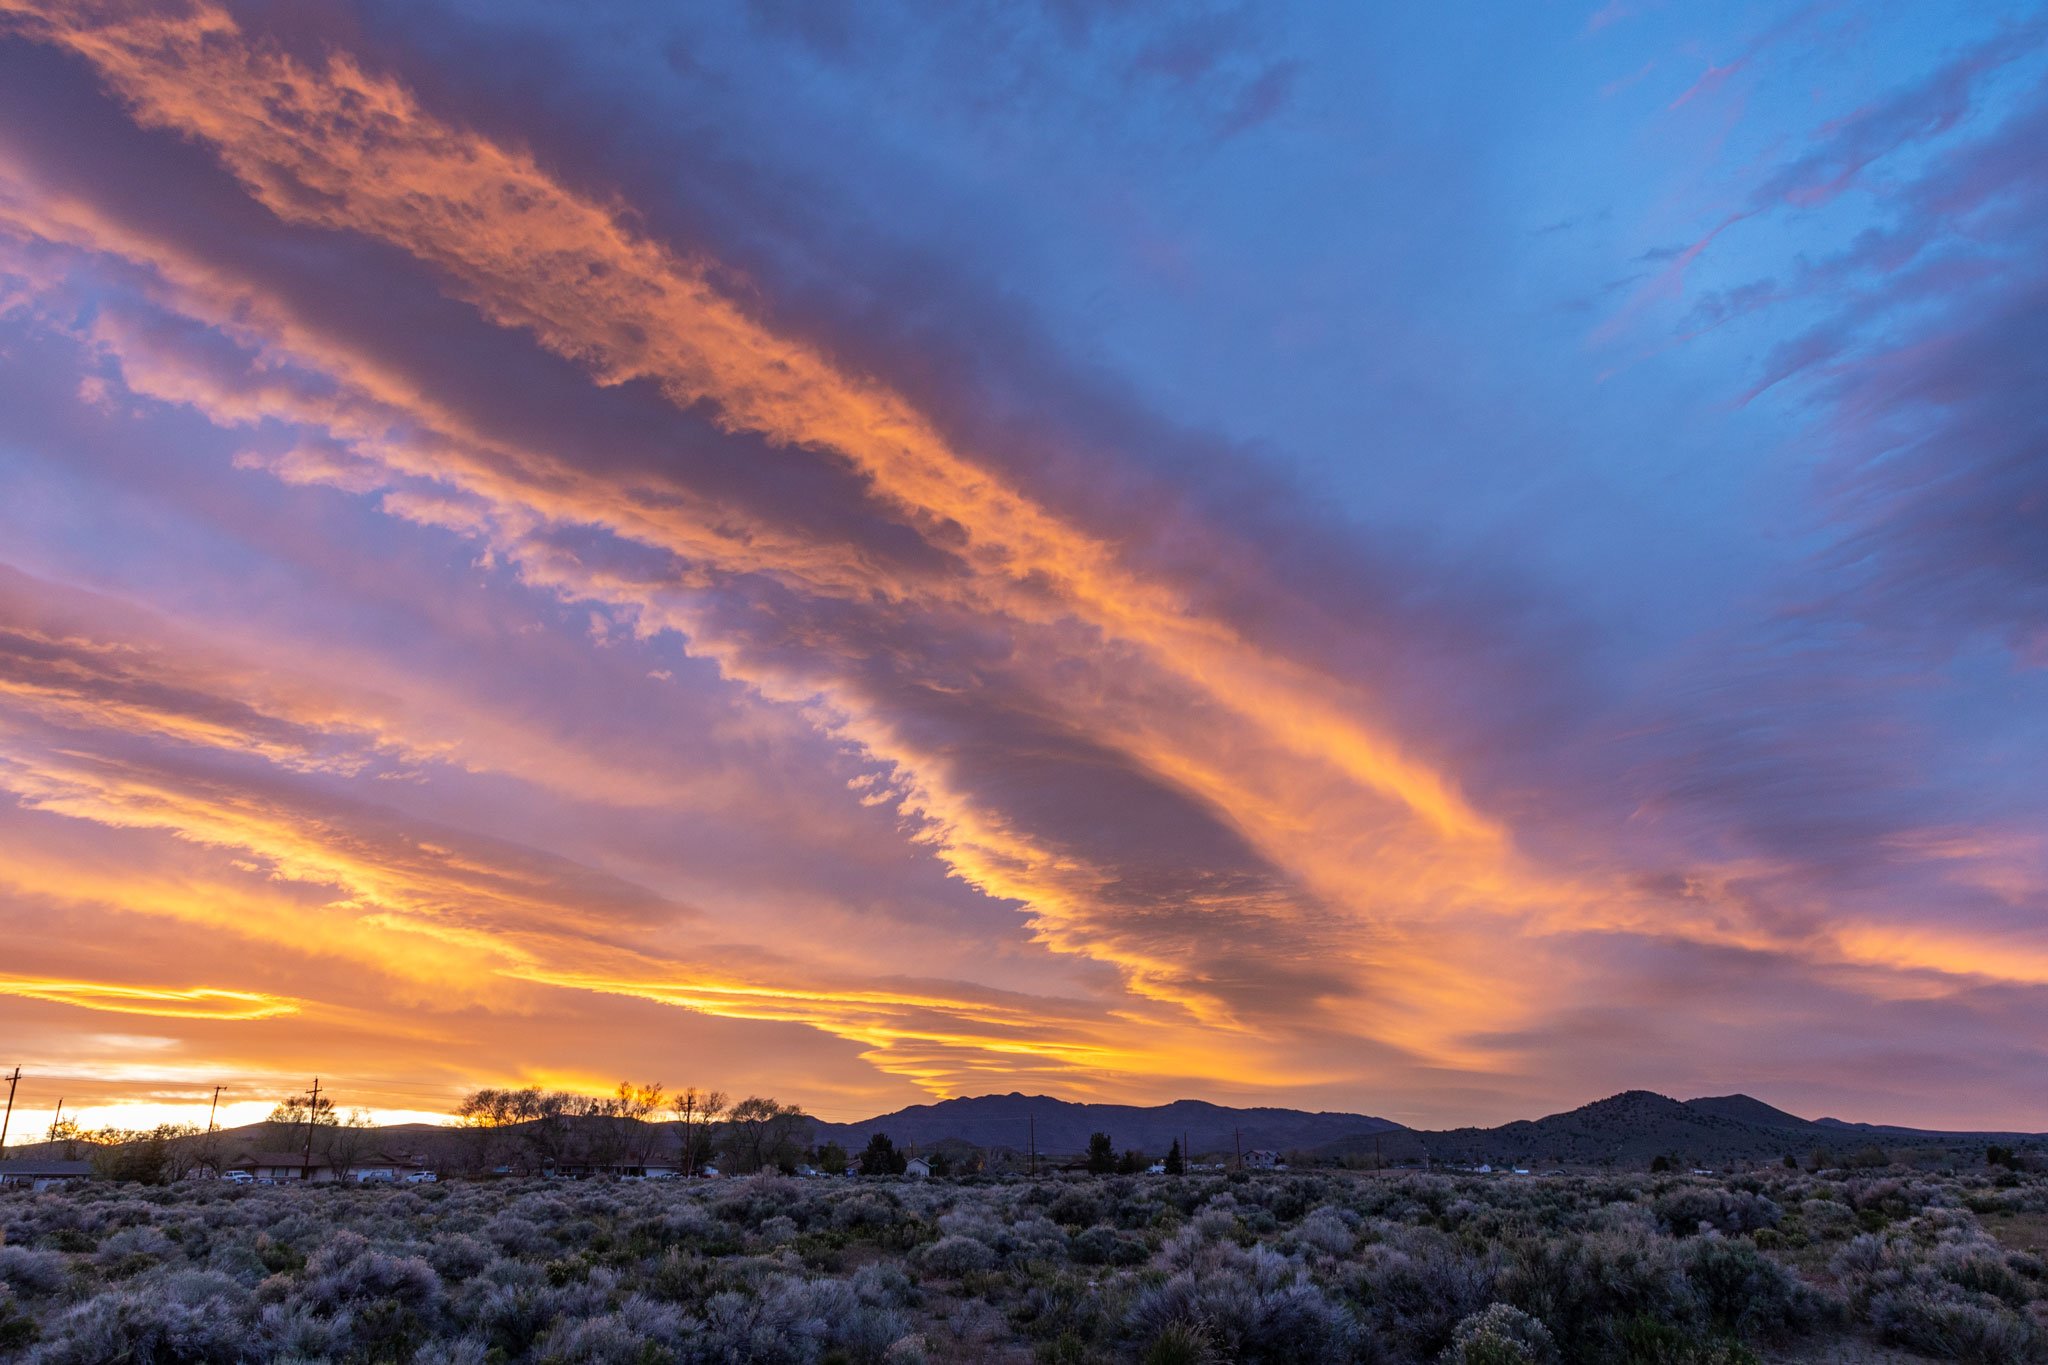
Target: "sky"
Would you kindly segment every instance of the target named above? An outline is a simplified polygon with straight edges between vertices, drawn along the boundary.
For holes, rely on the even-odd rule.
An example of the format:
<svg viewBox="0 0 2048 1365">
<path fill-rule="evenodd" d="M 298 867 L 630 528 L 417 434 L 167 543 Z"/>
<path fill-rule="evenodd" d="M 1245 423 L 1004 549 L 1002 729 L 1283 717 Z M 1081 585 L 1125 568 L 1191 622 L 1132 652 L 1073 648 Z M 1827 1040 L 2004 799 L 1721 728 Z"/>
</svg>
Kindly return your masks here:
<svg viewBox="0 0 2048 1365">
<path fill-rule="evenodd" d="M 1799 1113 L 1932 1126 L 2048 1130 L 2048 83 L 2048 10 L 2032 4 L 1567 2 L 1420 6 L 1129 0 L 755 0 L 745 5 L 0 0 L 0 1038 L 22 1073 L 13 1137 L 35 1136 L 60 1100 L 89 1126 L 172 1116 L 248 1120 L 308 1084 L 386 1118 L 443 1115 L 478 1085 L 665 1083 L 773 1095 L 833 1121 L 992 1091 L 1153 1104 L 1180 1097 L 1366 1112 L 1416 1126 L 1504 1122 L 1639 1086 L 1682 1097 L 1742 1090 Z"/>
</svg>

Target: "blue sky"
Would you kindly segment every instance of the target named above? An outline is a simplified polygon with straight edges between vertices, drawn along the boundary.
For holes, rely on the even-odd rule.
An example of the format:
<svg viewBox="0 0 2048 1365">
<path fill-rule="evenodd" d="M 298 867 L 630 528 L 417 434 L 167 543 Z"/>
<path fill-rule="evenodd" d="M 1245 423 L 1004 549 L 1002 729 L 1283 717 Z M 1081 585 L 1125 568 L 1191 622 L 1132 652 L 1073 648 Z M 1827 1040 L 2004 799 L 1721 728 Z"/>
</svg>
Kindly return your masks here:
<svg viewBox="0 0 2048 1365">
<path fill-rule="evenodd" d="M 1082 1096 L 1268 1098 L 1444 1123 L 1500 1119 L 1634 1085 L 1690 1094 L 1745 1088 L 1802 1113 L 2035 1127 L 2047 974 L 2048 816 L 2036 776 L 2048 737 L 2048 481 L 2042 462 L 2048 25 L 2037 5 L 957 5 L 163 7 L 122 18 L 22 0 L 0 14 L 0 470 L 2 846 L 15 856 L 0 913 L 68 928 L 0 982 L 0 1015 L 69 1093 L 177 1107 L 226 1075 L 257 1104 L 319 1052 L 347 1055 L 362 1104 L 431 1111 L 467 1086 L 528 1080 L 605 1087 L 623 1076 L 774 1090 L 840 1118 L 925 1096 L 1023 1088 Z"/>
</svg>

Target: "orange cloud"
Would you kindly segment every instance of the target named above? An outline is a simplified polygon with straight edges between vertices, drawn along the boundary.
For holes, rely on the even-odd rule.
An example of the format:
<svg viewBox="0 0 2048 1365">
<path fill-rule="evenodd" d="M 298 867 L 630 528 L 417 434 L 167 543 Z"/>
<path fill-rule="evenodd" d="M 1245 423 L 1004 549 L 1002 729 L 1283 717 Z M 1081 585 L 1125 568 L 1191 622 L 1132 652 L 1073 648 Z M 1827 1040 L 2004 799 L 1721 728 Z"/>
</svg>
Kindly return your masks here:
<svg viewBox="0 0 2048 1365">
<path fill-rule="evenodd" d="M 297 1013 L 300 1003 L 261 993 L 202 987 L 172 988 L 0 976 L 0 993 L 105 1012 L 207 1020 L 258 1020 Z"/>
</svg>

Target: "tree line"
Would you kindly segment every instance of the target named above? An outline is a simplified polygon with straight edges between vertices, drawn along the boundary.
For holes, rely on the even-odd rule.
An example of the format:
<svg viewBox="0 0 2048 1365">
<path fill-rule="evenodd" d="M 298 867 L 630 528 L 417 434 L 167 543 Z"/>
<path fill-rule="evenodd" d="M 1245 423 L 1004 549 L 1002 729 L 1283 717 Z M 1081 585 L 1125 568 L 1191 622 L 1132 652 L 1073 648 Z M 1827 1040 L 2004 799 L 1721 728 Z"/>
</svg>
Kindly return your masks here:
<svg viewBox="0 0 2048 1365">
<path fill-rule="evenodd" d="M 442 1164 L 459 1152 L 461 1165 L 474 1172 L 629 1171 L 671 1165 L 682 1175 L 810 1169 L 826 1174 L 902 1175 L 911 1157 L 885 1133 L 873 1133 L 863 1150 L 851 1155 L 836 1142 L 813 1142 L 814 1121 L 801 1107 L 761 1095 L 734 1100 L 723 1091 L 693 1087 L 671 1092 L 659 1083 L 622 1082 L 609 1094 L 591 1095 L 533 1085 L 522 1088 L 487 1087 L 469 1093 L 458 1103 L 452 1137 L 458 1148 L 436 1154 Z M 226 1150 L 226 1133 L 187 1124 L 165 1124 L 141 1131 L 109 1127 L 89 1132 L 68 1118 L 52 1125 L 48 1138 L 67 1159 L 86 1155 L 100 1178 L 158 1183 L 221 1167 L 241 1152 Z M 344 1172 L 370 1156 L 377 1129 L 367 1109 L 341 1110 L 328 1094 L 306 1092 L 280 1099 L 264 1122 L 259 1145 L 271 1153 L 302 1155 Z M 1135 1148 L 1118 1152 L 1109 1134 L 1091 1135 L 1084 1168 L 1098 1174 L 1144 1172 L 1149 1159 Z M 922 1154 L 932 1175 L 969 1174 L 1001 1156 L 941 1148 Z M 1167 1174 L 1181 1174 L 1186 1164 L 1177 1140 L 1162 1163 Z"/>
</svg>

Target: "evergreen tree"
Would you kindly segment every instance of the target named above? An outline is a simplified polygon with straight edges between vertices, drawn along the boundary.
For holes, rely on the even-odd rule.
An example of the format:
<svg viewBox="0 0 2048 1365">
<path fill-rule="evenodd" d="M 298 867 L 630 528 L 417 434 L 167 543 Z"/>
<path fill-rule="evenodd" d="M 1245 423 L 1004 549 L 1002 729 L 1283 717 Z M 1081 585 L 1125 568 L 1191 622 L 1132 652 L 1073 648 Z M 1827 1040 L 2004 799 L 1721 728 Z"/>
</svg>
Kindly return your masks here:
<svg viewBox="0 0 2048 1365">
<path fill-rule="evenodd" d="M 1111 1136 L 1105 1133 L 1096 1132 L 1090 1136 L 1087 1159 L 1087 1170 L 1094 1174 L 1108 1174 L 1116 1171 L 1117 1157 Z"/>
<path fill-rule="evenodd" d="M 901 1175 L 906 1168 L 907 1158 L 897 1150 L 892 1140 L 887 1134 L 878 1132 L 872 1135 L 860 1158 L 860 1167 L 862 1175 Z"/>
<path fill-rule="evenodd" d="M 1165 1174 L 1178 1176 L 1184 1174 L 1185 1168 L 1185 1159 L 1178 1139 L 1175 1138 L 1164 1161 Z"/>
</svg>

